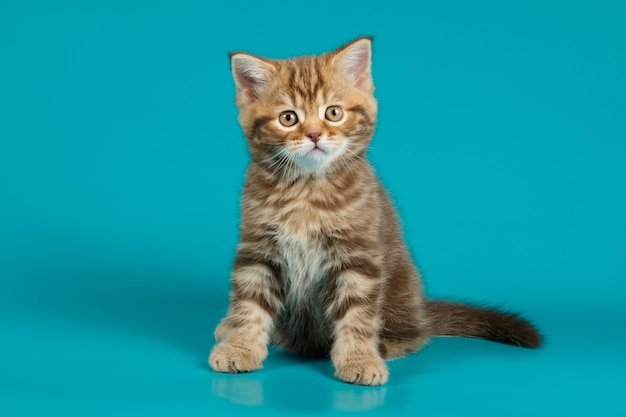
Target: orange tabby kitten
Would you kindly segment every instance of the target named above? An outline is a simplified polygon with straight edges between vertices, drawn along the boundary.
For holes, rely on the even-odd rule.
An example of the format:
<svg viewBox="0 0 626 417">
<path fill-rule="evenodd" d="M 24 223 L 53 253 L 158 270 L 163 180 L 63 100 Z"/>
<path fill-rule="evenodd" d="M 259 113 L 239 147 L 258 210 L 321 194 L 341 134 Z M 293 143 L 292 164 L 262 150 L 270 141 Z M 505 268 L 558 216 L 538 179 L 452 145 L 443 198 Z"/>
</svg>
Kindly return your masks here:
<svg viewBox="0 0 626 417">
<path fill-rule="evenodd" d="M 251 155 L 242 202 L 241 240 L 234 263 L 229 311 L 215 331 L 217 342 L 208 360 L 214 371 L 234 373 L 259 369 L 268 353 L 267 345 L 273 343 L 294 352 L 315 355 L 330 355 L 337 377 L 352 384 L 381 385 L 389 379 L 385 360 L 403 356 L 419 349 L 433 336 L 446 335 L 480 338 L 526 347 L 539 347 L 541 336 L 528 322 L 513 314 L 446 301 L 430 301 L 424 297 L 419 274 L 403 242 L 394 208 L 366 158 L 366 153 L 378 116 L 371 71 L 371 38 L 360 38 L 331 53 L 285 60 L 272 60 L 241 53 L 231 53 L 232 71 L 237 89 L 236 103 L 240 110 L 239 120 L 247 139 Z"/>
</svg>

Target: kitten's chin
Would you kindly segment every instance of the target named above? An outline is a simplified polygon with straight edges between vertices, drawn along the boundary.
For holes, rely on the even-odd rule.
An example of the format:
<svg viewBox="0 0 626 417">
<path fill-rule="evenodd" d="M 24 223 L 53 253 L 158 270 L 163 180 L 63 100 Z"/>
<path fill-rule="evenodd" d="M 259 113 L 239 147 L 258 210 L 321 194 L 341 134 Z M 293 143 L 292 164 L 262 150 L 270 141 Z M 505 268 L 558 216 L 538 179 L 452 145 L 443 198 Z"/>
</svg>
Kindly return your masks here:
<svg viewBox="0 0 626 417">
<path fill-rule="evenodd" d="M 328 154 L 323 151 L 319 150 L 313 150 L 303 156 L 299 157 L 297 161 L 300 166 L 304 171 L 309 172 L 315 172 L 320 173 L 326 169 L 329 164 L 331 160 L 328 155 Z"/>
<path fill-rule="evenodd" d="M 334 146 L 322 141 L 316 145 L 309 142 L 306 146 L 302 146 L 293 152 L 293 161 L 297 164 L 300 169 L 299 172 L 303 175 L 311 175 L 320 176 L 325 174 L 330 168 L 333 162 L 343 151 L 345 144 L 338 146 Z"/>
<path fill-rule="evenodd" d="M 303 175 L 314 175 L 318 176 L 323 175 L 334 158 L 332 154 L 329 152 L 319 148 L 314 148 L 304 153 L 298 154 L 294 159 L 294 160 L 300 169 L 298 171 Z"/>
</svg>

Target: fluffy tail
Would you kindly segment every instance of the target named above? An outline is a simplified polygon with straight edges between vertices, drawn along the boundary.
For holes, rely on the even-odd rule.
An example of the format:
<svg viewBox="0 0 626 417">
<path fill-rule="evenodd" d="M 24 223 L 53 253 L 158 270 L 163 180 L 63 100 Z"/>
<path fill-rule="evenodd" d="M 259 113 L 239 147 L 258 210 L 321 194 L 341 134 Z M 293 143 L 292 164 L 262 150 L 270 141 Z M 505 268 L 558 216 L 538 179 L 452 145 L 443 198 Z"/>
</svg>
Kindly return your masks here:
<svg viewBox="0 0 626 417">
<path fill-rule="evenodd" d="M 431 326 L 432 336 L 457 336 L 484 339 L 527 348 L 538 348 L 542 342 L 542 337 L 534 326 L 524 319 L 515 314 L 501 311 L 495 309 L 478 307 L 465 304 L 445 301 L 427 301 L 427 313 Z"/>
</svg>

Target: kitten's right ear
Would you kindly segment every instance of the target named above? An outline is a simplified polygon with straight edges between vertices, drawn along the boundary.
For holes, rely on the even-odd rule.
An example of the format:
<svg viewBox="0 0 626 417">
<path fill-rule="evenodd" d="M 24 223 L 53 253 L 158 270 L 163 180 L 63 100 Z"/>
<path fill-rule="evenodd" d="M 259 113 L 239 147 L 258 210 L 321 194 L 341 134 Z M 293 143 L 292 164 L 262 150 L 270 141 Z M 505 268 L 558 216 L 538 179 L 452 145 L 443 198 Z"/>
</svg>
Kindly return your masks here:
<svg viewBox="0 0 626 417">
<path fill-rule="evenodd" d="M 261 59 L 245 53 L 236 52 L 230 54 L 231 64 L 231 68 L 237 89 L 237 93 L 238 103 L 241 98 L 242 103 L 251 103 L 257 100 L 261 92 L 269 83 L 269 73 L 271 69 L 270 65 Z"/>
</svg>

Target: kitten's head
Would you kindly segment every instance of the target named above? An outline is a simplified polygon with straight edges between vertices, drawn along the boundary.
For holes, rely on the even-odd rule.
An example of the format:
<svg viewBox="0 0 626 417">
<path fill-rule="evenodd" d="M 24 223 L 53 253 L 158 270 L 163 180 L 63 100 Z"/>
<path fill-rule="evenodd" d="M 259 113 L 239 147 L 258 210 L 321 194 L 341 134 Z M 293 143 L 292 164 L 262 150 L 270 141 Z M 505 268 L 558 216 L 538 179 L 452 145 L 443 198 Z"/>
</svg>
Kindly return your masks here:
<svg viewBox="0 0 626 417">
<path fill-rule="evenodd" d="M 247 137 L 253 161 L 264 165 L 269 171 L 283 174 L 288 171 L 289 176 L 312 175 L 323 175 L 362 157 L 372 137 L 377 114 L 377 103 L 372 93 L 374 89 L 371 73 L 371 38 L 360 38 L 334 51 L 317 57 L 307 56 L 285 60 L 271 60 L 239 52 L 231 54 L 231 66 L 237 90 L 236 103 L 240 110 L 239 120 Z"/>
</svg>

